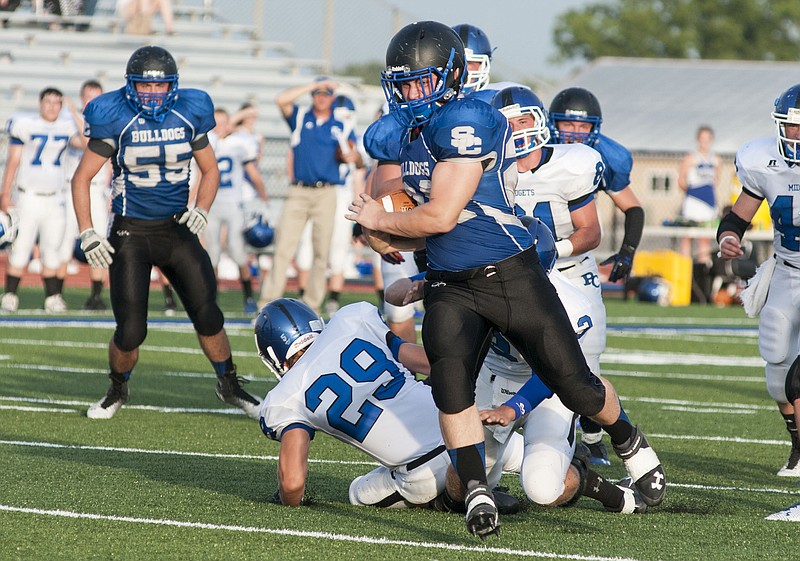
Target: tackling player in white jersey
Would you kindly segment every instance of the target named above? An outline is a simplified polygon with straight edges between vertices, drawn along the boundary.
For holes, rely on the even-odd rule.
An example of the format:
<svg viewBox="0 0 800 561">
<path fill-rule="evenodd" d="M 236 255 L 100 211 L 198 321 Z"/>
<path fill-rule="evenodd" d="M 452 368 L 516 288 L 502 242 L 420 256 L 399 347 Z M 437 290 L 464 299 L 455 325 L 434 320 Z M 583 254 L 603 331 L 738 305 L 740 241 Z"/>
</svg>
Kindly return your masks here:
<svg viewBox="0 0 800 561">
<path fill-rule="evenodd" d="M 497 92 L 491 102 L 507 117 L 512 128 L 516 151 L 519 176 L 515 192 L 517 209 L 520 214 L 536 217 L 550 229 L 556 240 L 557 259 L 555 267 L 588 297 L 592 303 L 593 330 L 585 335 L 582 346 L 588 364 L 593 372 L 600 372 L 600 356 L 605 349 L 606 333 L 606 313 L 602 298 L 597 264 L 591 252 L 600 242 L 600 227 L 594 199 L 604 168 L 601 156 L 594 149 L 582 144 L 566 144 L 546 145 L 550 138 L 544 107 L 538 97 L 527 87 L 518 85 L 507 87 Z"/>
<path fill-rule="evenodd" d="M 0 198 L 0 210 L 7 211 L 14 205 L 19 216 L 19 234 L 11 249 L 5 283 L 5 291 L 0 301 L 3 311 L 16 311 L 18 307 L 17 289 L 38 238 L 45 291 L 45 311 L 60 312 L 66 309 L 61 296 L 56 271 L 60 263 L 59 249 L 64 233 L 66 218 L 65 191 L 66 183 L 63 159 L 65 151 L 78 132 L 72 119 L 58 119 L 62 106 L 63 94 L 55 88 L 45 88 L 39 95 L 39 114 L 14 116 L 7 122 L 6 131 L 10 138 L 9 151 Z M 12 185 L 15 189 L 12 203 Z"/>
<path fill-rule="evenodd" d="M 742 257 L 741 241 L 753 217 L 764 200 L 768 202 L 775 232 L 773 245 L 775 253 L 760 267 L 742 297 L 748 316 L 760 313 L 758 342 L 761 356 L 766 362 L 766 379 L 768 392 L 776 402 L 791 437 L 792 447 L 788 461 L 778 472 L 779 476 L 800 477 L 800 440 L 797 429 L 800 406 L 797 383 L 800 366 L 800 296 L 797 289 L 800 278 L 800 165 L 800 83 L 788 89 L 777 98 L 772 116 L 777 126 L 777 137 L 765 137 L 748 142 L 738 150 L 735 160 L 737 175 L 742 185 L 742 192 L 728 214 L 721 220 L 717 234 L 721 257 L 727 260 Z"/>
<path fill-rule="evenodd" d="M 253 297 L 251 271 L 243 233 L 245 229 L 245 193 L 249 188 L 245 173 L 265 208 L 268 201 L 264 182 L 256 164 L 258 160 L 258 146 L 250 135 L 242 132 L 234 132 L 231 126 L 229 115 L 225 109 L 217 108 L 214 112 L 216 125 L 209 135 L 209 140 L 216 156 L 220 174 L 220 182 L 214 204 L 209 213 L 209 222 L 203 236 L 204 245 L 214 267 L 218 266 L 222 251 L 222 227 L 226 227 L 227 253 L 238 267 L 243 293 L 245 313 L 254 314 L 258 311 Z"/>
</svg>

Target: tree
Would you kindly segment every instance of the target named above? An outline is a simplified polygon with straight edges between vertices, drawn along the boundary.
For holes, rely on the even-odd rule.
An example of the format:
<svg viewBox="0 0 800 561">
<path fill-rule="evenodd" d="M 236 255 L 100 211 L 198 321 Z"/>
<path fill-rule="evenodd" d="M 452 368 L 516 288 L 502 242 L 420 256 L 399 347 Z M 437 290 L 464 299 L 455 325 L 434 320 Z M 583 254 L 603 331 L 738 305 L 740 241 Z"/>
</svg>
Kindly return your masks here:
<svg viewBox="0 0 800 561">
<path fill-rule="evenodd" d="M 381 71 L 385 69 L 385 65 L 379 61 L 370 61 L 368 62 L 351 64 L 346 66 L 342 69 L 337 69 L 337 74 L 348 76 L 360 77 L 364 84 L 371 85 L 380 86 Z"/>
<path fill-rule="evenodd" d="M 557 19 L 553 34 L 559 61 L 574 59 L 592 60 L 601 56 L 649 57 L 752 60 L 797 60 L 800 47 L 800 2 L 792 0 L 613 0 L 567 11 Z"/>
</svg>

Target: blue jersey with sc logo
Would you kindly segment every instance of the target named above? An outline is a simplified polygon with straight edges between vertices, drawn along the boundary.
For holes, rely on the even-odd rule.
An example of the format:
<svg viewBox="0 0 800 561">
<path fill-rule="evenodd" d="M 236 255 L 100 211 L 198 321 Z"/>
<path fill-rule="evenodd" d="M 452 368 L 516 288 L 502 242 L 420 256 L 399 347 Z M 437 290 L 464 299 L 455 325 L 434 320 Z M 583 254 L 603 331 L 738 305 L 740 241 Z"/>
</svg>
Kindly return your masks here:
<svg viewBox="0 0 800 561">
<path fill-rule="evenodd" d="M 185 208 L 188 202 L 192 153 L 191 143 L 199 139 L 214 127 L 213 104 L 206 92 L 193 89 L 179 89 L 176 103 L 163 122 L 156 122 L 137 113 L 126 100 L 124 88 L 103 94 L 89 103 L 84 112 L 86 136 L 104 141 L 115 149 L 112 159 L 113 171 L 112 213 L 142 219 L 161 219 L 171 216 Z"/>
<path fill-rule="evenodd" d="M 460 214 L 457 225 L 449 232 L 428 237 L 426 241 L 428 262 L 431 269 L 449 271 L 464 270 L 496 262 L 522 251 L 532 245 L 531 237 L 514 212 L 514 193 L 517 177 L 515 152 L 507 119 L 493 107 L 481 101 L 467 98 L 452 101 L 439 108 L 417 137 L 403 147 L 399 156 L 405 189 L 422 205 L 429 200 L 431 186 L 431 179 L 435 166 L 440 162 L 481 162 L 484 172 L 472 197 Z"/>
</svg>

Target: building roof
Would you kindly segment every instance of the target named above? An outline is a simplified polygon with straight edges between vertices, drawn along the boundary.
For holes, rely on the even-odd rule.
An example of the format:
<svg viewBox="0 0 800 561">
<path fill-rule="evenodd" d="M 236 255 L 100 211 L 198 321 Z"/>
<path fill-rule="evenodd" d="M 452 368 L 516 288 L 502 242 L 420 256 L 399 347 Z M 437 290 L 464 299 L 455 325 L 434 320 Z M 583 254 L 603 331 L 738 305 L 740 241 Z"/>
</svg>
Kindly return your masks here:
<svg viewBox="0 0 800 561">
<path fill-rule="evenodd" d="M 745 142 L 754 138 L 776 134 L 771 115 L 775 99 L 789 87 L 800 81 L 800 62 L 784 62 L 701 60 L 603 57 L 583 67 L 570 79 L 559 85 L 558 90 L 572 86 L 584 87 L 593 92 L 600 100 L 603 112 L 602 131 L 633 151 L 664 152 L 684 152 L 694 148 L 697 127 L 706 124 L 715 130 L 715 150 L 721 154 L 732 154 Z"/>
</svg>

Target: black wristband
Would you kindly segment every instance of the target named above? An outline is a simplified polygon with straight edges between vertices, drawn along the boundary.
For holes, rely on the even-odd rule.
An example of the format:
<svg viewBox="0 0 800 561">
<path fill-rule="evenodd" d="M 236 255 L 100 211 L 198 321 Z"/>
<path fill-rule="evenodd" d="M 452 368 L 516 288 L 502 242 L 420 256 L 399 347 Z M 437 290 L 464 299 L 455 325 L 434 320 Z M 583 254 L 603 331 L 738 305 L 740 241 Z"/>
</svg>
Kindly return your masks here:
<svg viewBox="0 0 800 561">
<path fill-rule="evenodd" d="M 743 219 L 734 213 L 730 212 L 724 216 L 720 222 L 716 235 L 717 242 L 719 240 L 723 232 L 730 231 L 738 235 L 739 239 L 743 239 L 745 232 L 751 223 Z"/>
<path fill-rule="evenodd" d="M 644 211 L 641 206 L 636 206 L 630 208 L 625 211 L 625 221 L 624 228 L 625 232 L 622 244 L 623 249 L 627 246 L 631 248 L 631 256 L 635 251 L 641 240 L 644 224 Z"/>
</svg>

